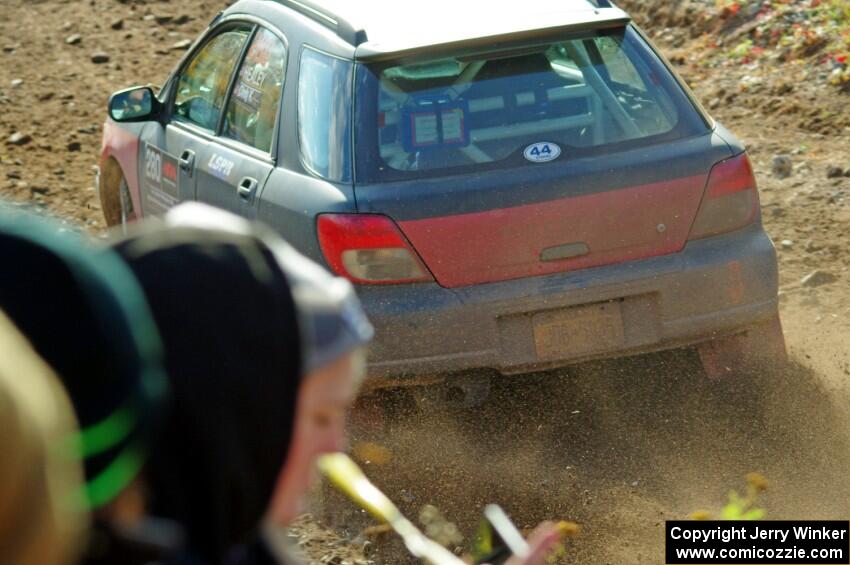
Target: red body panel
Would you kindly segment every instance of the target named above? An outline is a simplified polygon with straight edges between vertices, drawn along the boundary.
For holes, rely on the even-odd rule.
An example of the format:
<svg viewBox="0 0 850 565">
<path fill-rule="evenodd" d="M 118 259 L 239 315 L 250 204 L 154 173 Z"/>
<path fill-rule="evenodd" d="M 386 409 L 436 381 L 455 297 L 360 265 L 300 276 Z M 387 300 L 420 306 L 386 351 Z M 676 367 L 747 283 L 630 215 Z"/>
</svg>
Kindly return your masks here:
<svg viewBox="0 0 850 565">
<path fill-rule="evenodd" d="M 446 287 L 456 287 L 581 269 L 678 252 L 683 248 L 703 194 L 707 176 L 702 175 L 657 183 L 497 210 L 400 222 L 400 227 L 440 284 Z M 541 252 L 549 247 L 583 242 L 589 249 L 587 255 L 543 263 L 540 259 Z"/>
<path fill-rule="evenodd" d="M 121 125 L 107 118 L 104 124 L 102 150 L 100 162 L 102 168 L 110 157 L 114 158 L 119 164 L 126 180 L 136 214 L 141 215 L 142 210 L 139 186 L 138 163 L 139 139 L 137 135 L 122 128 Z"/>
</svg>

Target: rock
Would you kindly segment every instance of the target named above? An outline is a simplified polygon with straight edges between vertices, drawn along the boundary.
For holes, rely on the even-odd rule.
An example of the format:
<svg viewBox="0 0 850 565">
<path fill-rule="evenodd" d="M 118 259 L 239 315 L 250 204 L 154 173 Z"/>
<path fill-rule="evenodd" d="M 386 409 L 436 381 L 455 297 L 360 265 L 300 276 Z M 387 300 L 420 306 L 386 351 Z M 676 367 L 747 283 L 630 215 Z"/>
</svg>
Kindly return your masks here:
<svg viewBox="0 0 850 565">
<path fill-rule="evenodd" d="M 10 84 L 14 88 L 20 87 L 25 82 L 21 79 L 13 79 Z"/>
<path fill-rule="evenodd" d="M 6 175 L 8 179 L 17 180 L 21 180 L 21 173 L 18 171 L 10 171 L 6 173 Z"/>
<path fill-rule="evenodd" d="M 782 249 L 788 250 L 793 248 L 794 242 L 789 239 L 785 239 L 781 241 L 781 245 Z"/>
<path fill-rule="evenodd" d="M 773 157 L 772 164 L 772 171 L 773 175 L 779 178 L 788 178 L 793 172 L 793 162 L 789 155 L 777 155 Z"/>
<path fill-rule="evenodd" d="M 106 53 L 102 52 L 98 52 L 91 55 L 91 62 L 97 64 L 103 64 L 109 62 L 110 56 Z"/>
<path fill-rule="evenodd" d="M 110 28 L 114 30 L 122 30 L 124 26 L 124 20 L 123 18 L 119 18 L 114 20 L 110 23 Z"/>
<path fill-rule="evenodd" d="M 801 282 L 802 286 L 812 288 L 836 282 L 838 279 L 834 274 L 818 269 L 801 278 Z"/>
<path fill-rule="evenodd" d="M 13 45 L 6 45 L 2 48 L 4 53 L 13 54 L 16 50 L 17 46 Z"/>
<path fill-rule="evenodd" d="M 72 141 L 68 143 L 66 147 L 68 151 L 72 152 L 76 152 L 80 151 L 82 147 L 80 142 L 78 141 Z"/>
<path fill-rule="evenodd" d="M 82 36 L 79 34 L 72 34 L 65 39 L 65 43 L 69 45 L 75 45 L 80 44 L 82 40 Z"/>
<path fill-rule="evenodd" d="M 174 25 L 183 25 L 189 22 L 193 19 L 192 17 L 186 14 L 182 14 L 176 18 L 171 22 Z"/>
<path fill-rule="evenodd" d="M 827 169 L 827 178 L 833 179 L 834 178 L 839 178 L 845 175 L 845 171 L 840 167 L 830 165 Z"/>
<path fill-rule="evenodd" d="M 56 95 L 52 92 L 48 91 L 48 92 L 41 93 L 38 97 L 38 101 L 45 102 L 50 100 Z"/>
<path fill-rule="evenodd" d="M 48 193 L 49 192 L 49 188 L 41 186 L 31 186 L 30 189 L 31 193 L 36 194 L 44 195 Z"/>
<path fill-rule="evenodd" d="M 170 23 L 174 18 L 172 17 L 174 16 L 166 15 L 159 15 L 154 17 L 154 19 L 158 24 L 163 25 Z"/>
<path fill-rule="evenodd" d="M 814 252 L 818 251 L 822 249 L 822 246 L 819 245 L 812 240 L 808 240 L 805 244 L 804 248 L 808 252 Z"/>
<path fill-rule="evenodd" d="M 144 21 L 149 21 L 147 22 L 153 21 L 157 18 L 156 17 L 154 14 L 147 14 L 141 19 Z"/>
<path fill-rule="evenodd" d="M 184 39 L 177 42 L 173 44 L 170 48 L 172 50 L 186 50 L 192 45 L 192 41 L 188 39 Z"/>
<path fill-rule="evenodd" d="M 19 132 L 16 132 L 7 138 L 7 143 L 17 146 L 22 146 L 27 144 L 32 141 L 32 137 L 30 135 Z"/>
<path fill-rule="evenodd" d="M 782 217 L 786 215 L 786 213 L 785 209 L 784 209 L 778 205 L 771 207 L 769 212 L 772 217 L 777 218 Z"/>
<path fill-rule="evenodd" d="M 63 24 L 62 29 L 64 31 L 70 31 L 73 27 L 73 26 L 72 22 L 68 21 L 67 21 Z"/>
</svg>

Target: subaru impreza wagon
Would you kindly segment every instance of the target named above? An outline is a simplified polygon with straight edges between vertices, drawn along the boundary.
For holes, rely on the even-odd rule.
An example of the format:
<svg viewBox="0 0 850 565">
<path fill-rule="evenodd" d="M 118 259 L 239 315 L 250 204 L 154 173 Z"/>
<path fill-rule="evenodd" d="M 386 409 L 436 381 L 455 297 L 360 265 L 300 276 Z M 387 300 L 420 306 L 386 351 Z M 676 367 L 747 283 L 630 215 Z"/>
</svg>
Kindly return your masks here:
<svg viewBox="0 0 850 565">
<path fill-rule="evenodd" d="M 216 17 L 159 90 L 139 86 L 113 95 L 105 128 L 99 182 L 103 210 L 110 225 L 161 213 L 183 200 L 205 202 L 269 224 L 304 253 L 354 282 L 378 334 L 370 353 L 371 384 L 387 386 L 467 374 L 528 372 L 598 358 L 696 345 L 710 375 L 724 374 L 752 357 L 780 358 L 785 350 L 778 313 L 775 247 L 762 227 L 756 182 L 743 145 L 711 117 L 626 13 L 606 0 L 561 0 L 556 3 L 449 1 L 240 0 Z"/>
</svg>

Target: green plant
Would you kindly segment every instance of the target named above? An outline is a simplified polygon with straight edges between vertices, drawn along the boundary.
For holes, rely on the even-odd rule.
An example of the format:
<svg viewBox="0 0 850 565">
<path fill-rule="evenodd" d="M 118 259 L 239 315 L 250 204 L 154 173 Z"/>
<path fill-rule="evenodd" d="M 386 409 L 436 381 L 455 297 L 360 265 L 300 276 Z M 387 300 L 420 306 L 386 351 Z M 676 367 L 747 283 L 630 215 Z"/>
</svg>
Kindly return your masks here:
<svg viewBox="0 0 850 565">
<path fill-rule="evenodd" d="M 728 496 L 728 503 L 722 508 L 720 518 L 724 520 L 760 520 L 766 518 L 766 511 L 756 506 L 759 493 L 767 489 L 769 482 L 759 473 L 752 472 L 746 476 L 747 488 L 745 495 L 741 495 L 736 491 L 731 491 Z M 712 513 L 702 510 L 691 514 L 691 519 L 698 520 L 712 520 Z"/>
</svg>

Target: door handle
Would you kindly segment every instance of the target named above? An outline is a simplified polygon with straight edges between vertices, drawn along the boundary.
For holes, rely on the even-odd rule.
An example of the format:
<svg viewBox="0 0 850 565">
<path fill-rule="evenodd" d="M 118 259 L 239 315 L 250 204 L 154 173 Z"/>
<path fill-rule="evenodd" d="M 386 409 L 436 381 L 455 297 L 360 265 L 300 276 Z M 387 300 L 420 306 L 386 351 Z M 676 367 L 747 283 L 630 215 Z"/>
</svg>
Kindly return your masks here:
<svg viewBox="0 0 850 565">
<path fill-rule="evenodd" d="M 258 185 L 258 180 L 248 177 L 244 177 L 240 182 L 237 188 L 238 196 L 244 200 L 250 200 L 253 196 L 255 192 Z"/>
<path fill-rule="evenodd" d="M 179 168 L 186 173 L 191 177 L 193 172 L 195 157 L 195 152 L 186 148 L 182 153 L 178 160 Z"/>
</svg>

